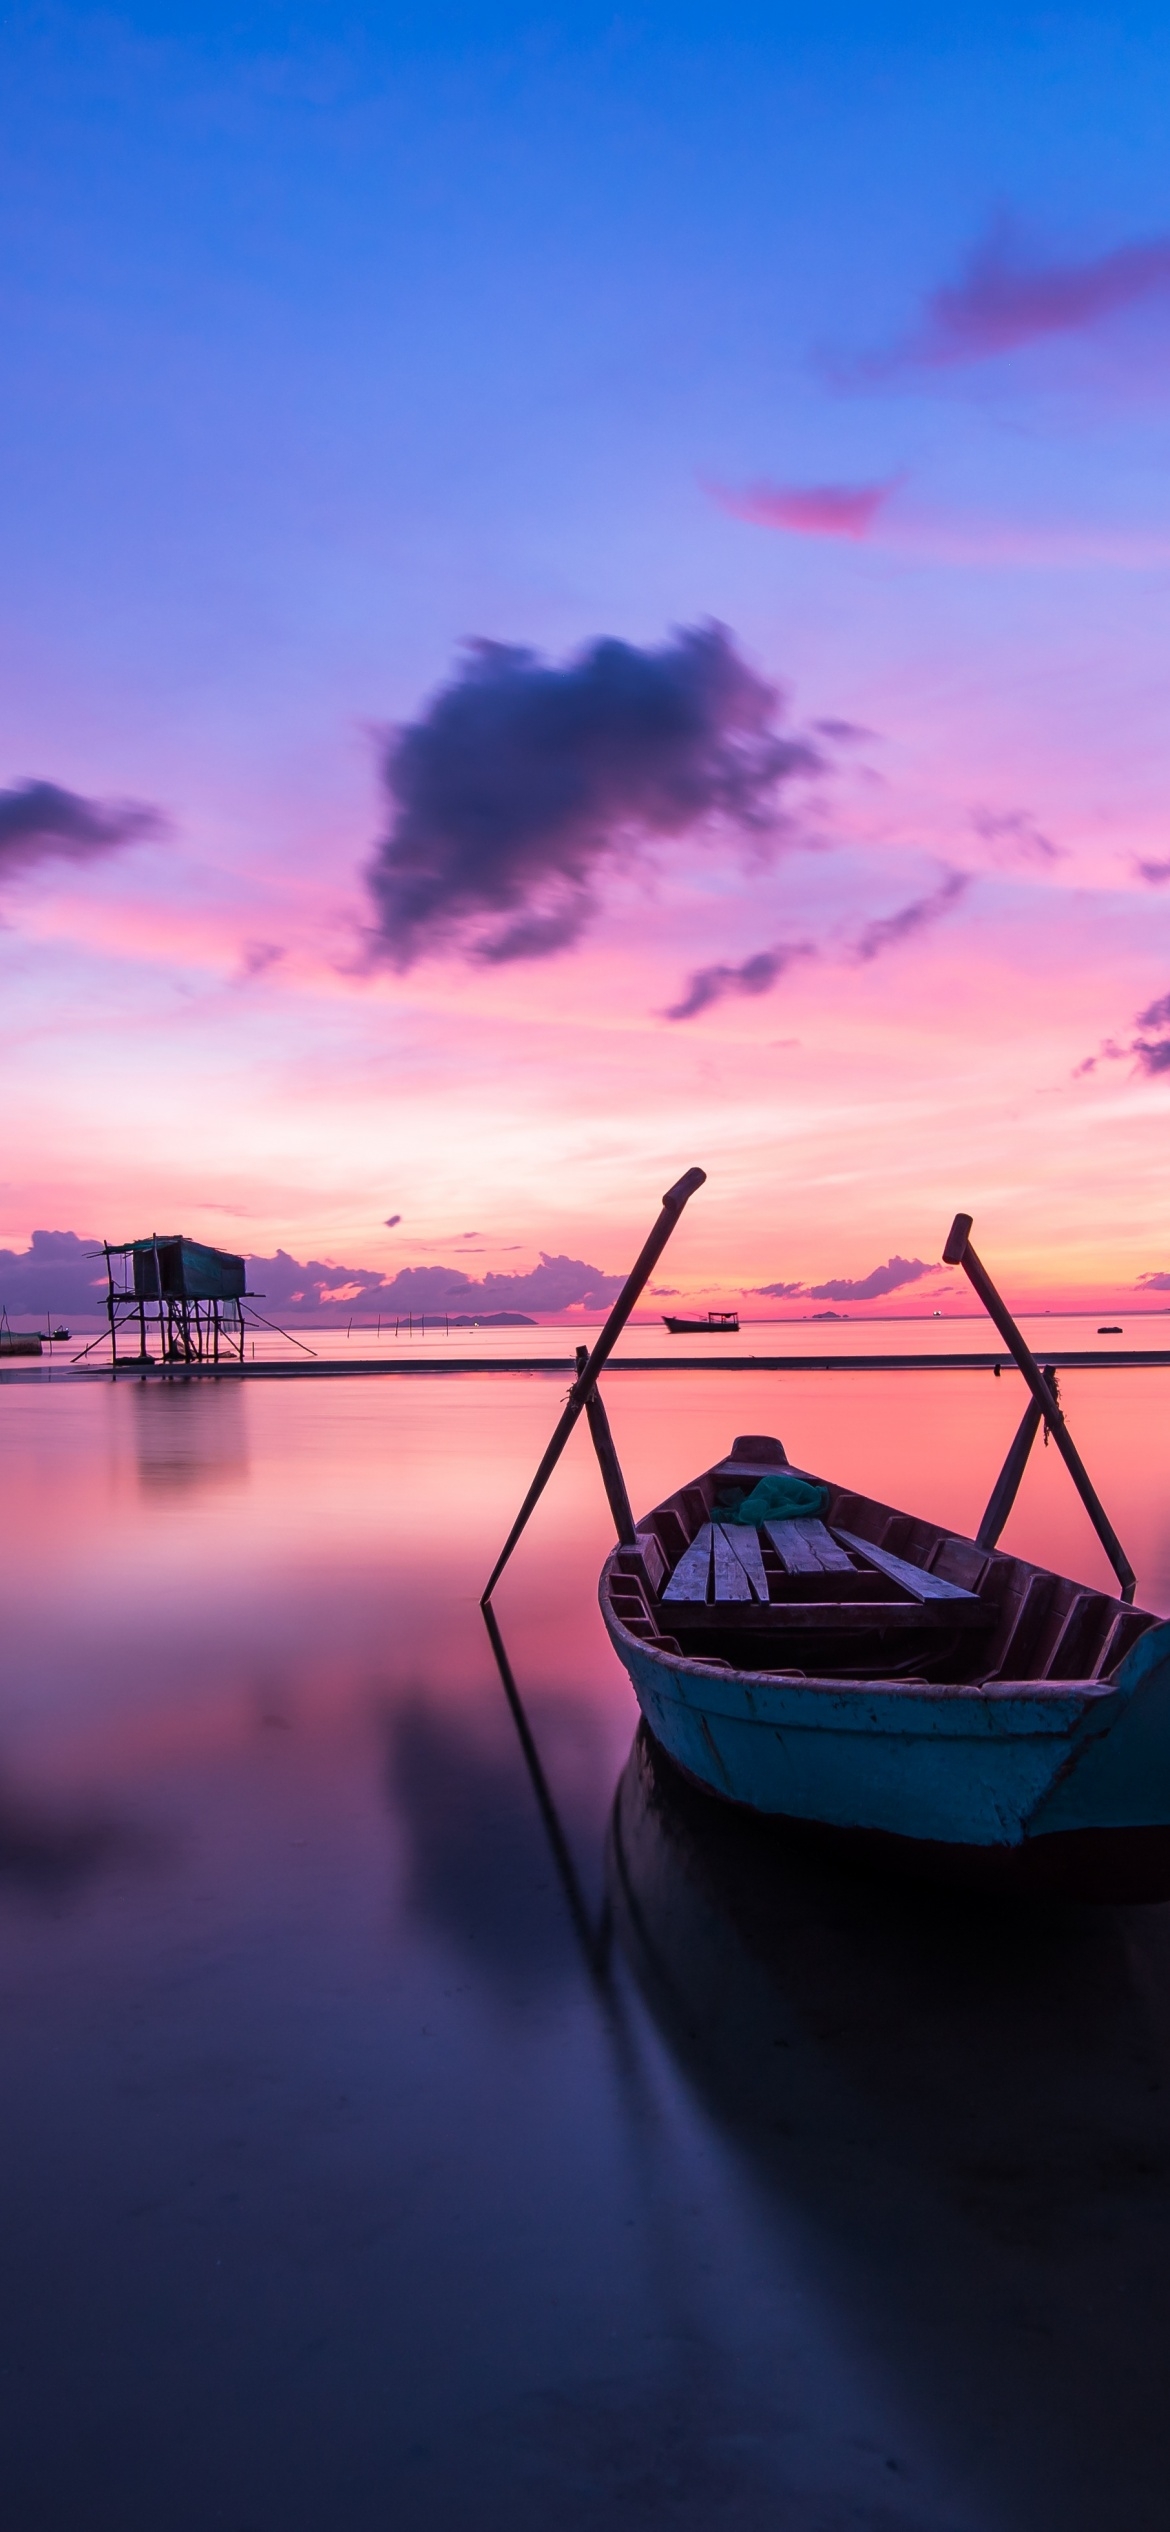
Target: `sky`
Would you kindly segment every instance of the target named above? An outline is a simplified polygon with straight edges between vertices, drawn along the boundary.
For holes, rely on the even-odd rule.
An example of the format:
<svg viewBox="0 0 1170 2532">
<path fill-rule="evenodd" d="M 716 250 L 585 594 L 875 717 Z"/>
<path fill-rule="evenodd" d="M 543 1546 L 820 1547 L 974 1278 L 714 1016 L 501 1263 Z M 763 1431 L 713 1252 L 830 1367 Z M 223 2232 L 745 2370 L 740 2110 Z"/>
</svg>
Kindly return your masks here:
<svg viewBox="0 0 1170 2532">
<path fill-rule="evenodd" d="M 630 1261 L 668 1184 L 694 1162 L 708 1170 L 662 1275 L 681 1296 L 798 1313 L 818 1294 L 892 1310 L 966 1306 L 960 1281 L 935 1267 L 954 1211 L 1020 1305 L 1165 1307 L 1170 1284 L 1170 659 L 1170 24 L 1164 12 L 891 7 L 224 7 L 11 8 L 0 36 L 7 137 L 0 177 L 0 962 L 3 972 L 0 1248 L 20 1257 L 38 1230 L 123 1240 L 157 1228 L 380 1281 L 446 1269 L 542 1307 L 541 1259 L 580 1268 L 581 1300 Z"/>
</svg>

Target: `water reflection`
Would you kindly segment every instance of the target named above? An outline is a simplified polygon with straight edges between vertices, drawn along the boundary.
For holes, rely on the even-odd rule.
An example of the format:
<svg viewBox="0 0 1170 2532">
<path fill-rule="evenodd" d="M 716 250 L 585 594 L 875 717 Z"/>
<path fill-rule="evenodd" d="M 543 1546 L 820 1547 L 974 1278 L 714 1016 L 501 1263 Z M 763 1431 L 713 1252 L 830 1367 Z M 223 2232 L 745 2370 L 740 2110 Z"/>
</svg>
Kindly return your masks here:
<svg viewBox="0 0 1170 2532">
<path fill-rule="evenodd" d="M 518 1973 L 544 1990 L 575 1976 L 577 1965 L 570 1927 L 556 1899 L 555 1883 L 541 1823 L 511 1747 L 475 1728 L 464 1715 L 445 1714 L 421 1694 L 387 1716 L 389 1792 L 405 1836 L 407 1863 L 405 1896 L 412 1909 L 447 1938 L 497 1994 L 513 1994 Z"/>
<path fill-rule="evenodd" d="M 53 1902 L 79 1897 L 95 1880 L 122 1867 L 146 1865 L 157 1857 L 158 1843 L 99 1804 L 54 1805 L 0 1779 L 0 1890 L 34 1901 Z"/>
<path fill-rule="evenodd" d="M 1170 2354 L 1170 2268 L 1165 2257 L 1170 2174 L 1170 1909 L 1022 1911 L 841 1876 L 779 1830 L 751 1822 L 695 1792 L 656 1752 L 642 1727 L 617 1792 L 609 1851 L 610 1894 L 618 1937 L 657 2022 L 696 2093 L 743 2158 L 767 2216 L 799 2214 L 815 2235 L 818 2263 L 874 2357 L 895 2368 L 950 2456 L 952 2483 L 983 2479 L 1010 2523 L 1163 2522 L 1170 2428 L 1163 2387 Z"/>
<path fill-rule="evenodd" d="M 477 1598 L 553 1420 L 548 1382 L 347 1382 L 143 1389 L 132 1381 L 4 1391 L 0 1584 L 0 1871 L 36 1903 L 0 1905 L 1 2374 L 19 2390 L 6 2415 L 4 2524 L 117 2532 L 320 2532 L 659 2532 L 1098 2532 L 1163 2532 L 1165 2497 L 1167 1939 L 1161 1911 L 1079 1925 L 960 1912 L 822 1877 L 673 1785 L 626 1776 L 610 1876 L 622 1936 L 603 1957 L 606 1828 L 636 1716 L 597 1610 L 596 1575 L 612 1531 L 588 1442 L 566 1457 L 500 1593 L 516 1702 L 495 1667 Z M 776 1398 L 774 1385 L 615 1382 L 610 1415 L 638 1506 L 721 1454 L 736 1429 L 780 1429 L 793 1452 L 942 1514 L 977 1518 L 1002 1453 L 1012 1399 L 846 1388 L 810 1379 Z M 1170 1465 L 1157 1397 L 1101 1396 L 1092 1467 L 1127 1542 L 1167 1535 Z M 1033 1469 L 1028 1548 L 1084 1515 Z"/>
<path fill-rule="evenodd" d="M 246 1415 L 247 1401 L 243 1386 L 228 1380 L 211 1381 L 169 1379 L 158 1381 L 140 1380 L 133 1383 L 135 1449 L 140 1487 L 147 1493 L 193 1495 L 210 1485 L 241 1484 L 246 1481 L 249 1461 Z"/>
<path fill-rule="evenodd" d="M 481 1605 L 484 1623 L 534 1795 L 572 1923 L 586 1963 L 593 1976 L 604 1981 L 608 1969 L 610 1925 L 607 1905 L 594 1922 L 574 1856 L 572 1837 L 566 1831 L 546 1773 L 538 1742 L 515 1680 L 511 1663 L 493 1608 L 487 1603 Z"/>
</svg>

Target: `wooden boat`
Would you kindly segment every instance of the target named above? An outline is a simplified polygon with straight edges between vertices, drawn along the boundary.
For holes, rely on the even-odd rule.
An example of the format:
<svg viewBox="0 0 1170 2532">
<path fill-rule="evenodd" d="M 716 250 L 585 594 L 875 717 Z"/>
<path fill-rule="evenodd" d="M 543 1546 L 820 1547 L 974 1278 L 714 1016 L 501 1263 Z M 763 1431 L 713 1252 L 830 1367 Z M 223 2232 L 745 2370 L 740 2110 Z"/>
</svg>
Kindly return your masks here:
<svg viewBox="0 0 1170 2532">
<path fill-rule="evenodd" d="M 739 1332 L 739 1316 L 736 1310 L 720 1311 L 712 1310 L 704 1317 L 691 1318 L 664 1314 L 664 1322 L 669 1332 L 676 1334 L 722 1334 Z"/>
<path fill-rule="evenodd" d="M 599 1588 L 604 1620 L 656 1742 L 705 1791 L 909 1869 L 1097 1897 L 1170 1897 L 1170 1627 L 1148 1612 L 789 1466 L 782 1444 L 771 1436 L 739 1436 L 726 1457 L 654 1509 L 606 1560 Z M 784 1471 L 824 1491 L 820 1514 L 742 1524 L 733 1516 L 761 1482 Z"/>
</svg>

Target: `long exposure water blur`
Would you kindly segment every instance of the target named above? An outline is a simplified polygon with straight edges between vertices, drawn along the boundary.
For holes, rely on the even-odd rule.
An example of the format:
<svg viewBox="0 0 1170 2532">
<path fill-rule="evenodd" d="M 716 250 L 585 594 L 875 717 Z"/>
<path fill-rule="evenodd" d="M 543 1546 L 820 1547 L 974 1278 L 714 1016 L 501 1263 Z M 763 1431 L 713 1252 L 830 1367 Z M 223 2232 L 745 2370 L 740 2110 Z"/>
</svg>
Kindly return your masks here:
<svg viewBox="0 0 1170 2532">
<path fill-rule="evenodd" d="M 1170 1910 L 1020 1909 L 831 1872 L 656 1766 L 595 1606 L 609 1516 L 582 1427 L 499 1590 L 498 1619 L 554 1822 L 551 1837 L 477 1598 L 553 1424 L 564 1380 L 500 1375 L 260 1383 L 58 1379 L 0 1386 L 3 1509 L 0 1866 L 3 2518 L 17 2532 L 302 2532 L 615 2525 L 937 2532 L 1165 2524 L 1170 2452 Z M 780 1433 L 793 1460 L 969 1531 L 976 1525 L 1023 1401 L 1019 1381 L 980 1373 L 612 1376 L 608 1410 L 638 1508 L 754 1430 Z M 1097 1369 L 1064 1377 L 1068 1421 L 1138 1573 L 1138 1602 L 1170 1613 L 1170 1373 Z M 1108 1569 L 1055 1453 L 1037 1448 L 1003 1544 L 1107 1588 Z"/>
</svg>

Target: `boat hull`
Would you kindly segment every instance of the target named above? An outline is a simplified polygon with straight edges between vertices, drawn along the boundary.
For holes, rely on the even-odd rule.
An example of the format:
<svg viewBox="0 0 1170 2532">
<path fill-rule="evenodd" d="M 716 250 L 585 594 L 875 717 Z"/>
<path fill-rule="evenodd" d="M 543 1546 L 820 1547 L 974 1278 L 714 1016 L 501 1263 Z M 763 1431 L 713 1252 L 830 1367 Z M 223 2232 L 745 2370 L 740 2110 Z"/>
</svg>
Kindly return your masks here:
<svg viewBox="0 0 1170 2532">
<path fill-rule="evenodd" d="M 705 1791 L 761 1814 L 818 1831 L 871 1857 L 936 1873 L 945 1865 L 967 1878 L 973 1858 L 988 1867 L 988 1878 L 1057 1886 L 1063 1872 L 1118 1889 L 1128 1853 L 1131 1897 L 1170 1896 L 1170 1626 L 1156 1626 L 1138 1640 L 1111 1681 L 933 1686 L 897 1681 L 787 1680 L 678 1657 L 634 1637 L 615 1619 L 602 1594 L 605 1621 L 656 1744 Z"/>
</svg>

